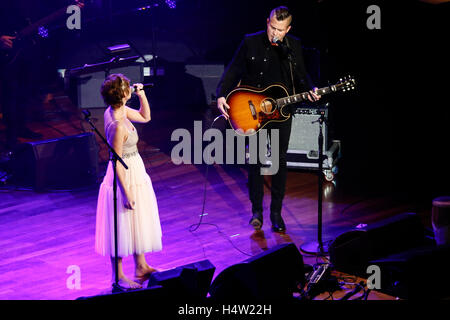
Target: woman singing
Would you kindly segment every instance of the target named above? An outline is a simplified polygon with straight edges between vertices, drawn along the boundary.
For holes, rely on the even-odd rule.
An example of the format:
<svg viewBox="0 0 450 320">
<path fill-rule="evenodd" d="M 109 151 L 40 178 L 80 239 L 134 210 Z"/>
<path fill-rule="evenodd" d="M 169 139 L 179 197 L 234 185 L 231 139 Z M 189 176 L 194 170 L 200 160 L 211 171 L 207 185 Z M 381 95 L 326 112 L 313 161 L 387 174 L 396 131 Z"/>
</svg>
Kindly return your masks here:
<svg viewBox="0 0 450 320">
<path fill-rule="evenodd" d="M 128 166 L 128 171 L 117 161 L 117 171 L 118 184 L 117 193 L 117 224 L 118 246 L 118 271 L 119 285 L 128 289 L 141 288 L 142 282 L 148 278 L 150 274 L 156 270 L 148 265 L 145 256 L 146 252 L 160 251 L 162 247 L 161 239 L 162 235 L 157 202 L 151 180 L 147 173 L 142 159 L 137 150 L 138 134 L 132 122 L 147 123 L 151 118 L 150 106 L 142 84 L 136 84 L 135 89 L 140 101 L 140 107 L 138 111 L 128 107 L 124 104 L 131 98 L 130 80 L 121 74 L 112 74 L 102 84 L 101 91 L 105 104 L 109 106 L 104 113 L 104 124 L 106 137 L 109 143 Z M 104 179 L 100 187 L 97 206 L 95 251 L 102 255 L 111 257 L 113 279 L 115 279 L 115 265 L 113 184 L 114 170 L 110 161 Z M 135 281 L 131 280 L 124 275 L 122 264 L 122 258 L 133 254 L 135 265 Z"/>
</svg>

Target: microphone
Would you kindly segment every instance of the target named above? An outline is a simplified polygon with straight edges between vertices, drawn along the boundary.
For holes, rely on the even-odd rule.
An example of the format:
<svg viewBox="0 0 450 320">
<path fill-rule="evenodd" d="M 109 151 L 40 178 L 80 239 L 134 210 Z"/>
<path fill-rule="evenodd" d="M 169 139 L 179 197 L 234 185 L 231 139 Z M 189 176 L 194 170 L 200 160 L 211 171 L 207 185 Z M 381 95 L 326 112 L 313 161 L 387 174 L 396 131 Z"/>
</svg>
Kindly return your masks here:
<svg viewBox="0 0 450 320">
<path fill-rule="evenodd" d="M 148 84 L 143 84 L 143 89 L 140 90 L 143 90 L 145 88 L 150 88 L 154 86 L 154 84 L 152 83 L 146 83 Z M 133 86 L 130 86 L 130 89 L 132 93 L 136 91 L 136 89 L 135 85 L 131 85 Z"/>
<path fill-rule="evenodd" d="M 272 43 L 276 44 L 280 46 L 282 45 L 282 43 L 279 39 L 279 38 L 275 36 L 274 38 L 273 36 Z"/>
<path fill-rule="evenodd" d="M 292 59 L 292 51 L 290 47 L 289 47 L 284 43 L 276 36 L 274 36 L 272 40 L 272 43 L 277 45 L 281 52 L 282 52 L 283 56 L 289 58 L 287 59 Z"/>
</svg>

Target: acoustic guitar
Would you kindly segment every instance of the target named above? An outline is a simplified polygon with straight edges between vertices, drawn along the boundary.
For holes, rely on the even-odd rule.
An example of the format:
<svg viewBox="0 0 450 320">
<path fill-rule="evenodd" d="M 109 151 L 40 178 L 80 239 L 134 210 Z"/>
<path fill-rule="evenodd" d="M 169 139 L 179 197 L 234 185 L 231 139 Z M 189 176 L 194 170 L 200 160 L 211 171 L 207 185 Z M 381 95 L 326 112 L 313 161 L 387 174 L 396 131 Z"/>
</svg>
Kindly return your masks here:
<svg viewBox="0 0 450 320">
<path fill-rule="evenodd" d="M 227 95 L 226 99 L 227 103 L 230 107 L 228 110 L 230 124 L 237 134 L 247 136 L 255 134 L 270 122 L 282 122 L 288 120 L 290 116 L 285 107 L 289 105 L 298 103 L 307 100 L 309 92 L 305 92 L 294 95 L 289 95 L 288 91 L 282 84 L 274 84 L 263 89 L 259 89 L 247 86 L 240 86 L 234 89 Z M 317 90 L 317 94 L 322 96 L 331 93 L 341 91 L 348 91 L 354 89 L 356 83 L 354 79 L 350 77 L 346 77 L 335 84 Z"/>
</svg>

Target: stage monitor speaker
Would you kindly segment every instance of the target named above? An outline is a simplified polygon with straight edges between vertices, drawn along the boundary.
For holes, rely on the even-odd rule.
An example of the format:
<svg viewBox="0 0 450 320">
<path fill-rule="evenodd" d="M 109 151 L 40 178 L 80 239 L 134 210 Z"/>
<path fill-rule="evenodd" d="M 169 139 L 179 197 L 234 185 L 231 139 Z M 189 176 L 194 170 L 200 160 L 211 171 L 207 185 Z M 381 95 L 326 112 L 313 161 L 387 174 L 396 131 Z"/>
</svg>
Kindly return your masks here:
<svg viewBox="0 0 450 320">
<path fill-rule="evenodd" d="M 188 264 L 164 271 L 152 273 L 148 283 L 148 287 L 157 286 L 157 285 L 161 286 L 170 292 L 171 299 L 182 301 L 200 301 L 205 300 L 215 271 L 215 266 L 208 260 L 203 260 L 194 263 Z"/>
<path fill-rule="evenodd" d="M 340 235 L 333 241 L 329 247 L 330 261 L 335 269 L 344 272 L 356 275 L 363 277 L 367 277 L 367 269 L 370 260 L 377 259 L 412 248 L 420 246 L 426 243 L 425 230 L 418 215 L 414 213 L 403 213 L 374 223 L 362 229 L 348 231 Z"/>
<path fill-rule="evenodd" d="M 377 265 L 380 269 L 380 291 L 390 295 L 404 299 L 413 300 L 425 300 L 450 299 L 450 294 L 448 290 L 450 283 L 450 277 L 448 273 L 450 269 L 450 245 L 438 246 L 433 246 L 425 246 L 409 250 L 380 259 L 370 261 L 370 265 Z"/>
<path fill-rule="evenodd" d="M 148 288 L 142 289 L 132 290 L 121 292 L 117 292 L 109 294 L 102 294 L 94 296 L 82 297 L 77 298 L 76 300 L 103 301 L 107 302 L 110 301 L 125 301 L 146 300 L 146 306 L 157 307 L 162 303 L 166 303 L 170 298 L 170 294 L 166 289 L 161 286 L 156 286 Z"/>
<path fill-rule="evenodd" d="M 71 89 L 76 92 L 71 95 L 76 99 L 76 103 L 79 109 L 101 108 L 106 107 L 100 92 L 101 86 L 106 77 L 106 73 L 104 71 L 92 72 L 94 73 L 85 74 L 75 77 L 72 82 L 75 87 Z M 120 73 L 126 76 L 133 83 L 143 83 L 143 68 L 142 64 L 138 63 L 139 64 L 122 67 L 114 68 L 109 71 L 109 74 Z"/>
<path fill-rule="evenodd" d="M 12 183 L 18 185 L 25 187 L 31 187 L 39 191 L 50 189 L 69 189 L 83 187 L 91 185 L 97 182 L 98 174 L 98 147 L 93 133 L 85 133 L 81 134 L 54 139 L 35 142 L 29 142 L 19 145 L 13 154 L 12 163 Z"/>
<path fill-rule="evenodd" d="M 215 302 L 232 301 L 240 302 L 245 301 L 285 301 L 293 298 L 293 292 L 298 291 L 298 284 L 304 284 L 305 280 L 305 275 L 303 259 L 301 254 L 296 246 L 292 243 L 278 245 L 264 252 L 242 262 L 231 266 L 222 271 L 216 278 L 211 285 L 210 292 L 211 299 Z"/>
</svg>

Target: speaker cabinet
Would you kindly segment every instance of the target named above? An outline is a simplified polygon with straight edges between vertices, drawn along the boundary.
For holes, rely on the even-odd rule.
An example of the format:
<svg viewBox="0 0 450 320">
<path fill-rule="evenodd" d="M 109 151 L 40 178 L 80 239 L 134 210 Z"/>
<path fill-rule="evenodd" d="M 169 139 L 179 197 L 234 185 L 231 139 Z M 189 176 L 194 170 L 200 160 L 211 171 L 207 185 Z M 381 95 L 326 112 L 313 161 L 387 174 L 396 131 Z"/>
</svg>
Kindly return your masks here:
<svg viewBox="0 0 450 320">
<path fill-rule="evenodd" d="M 317 170 L 319 167 L 318 158 L 319 160 L 319 138 L 320 126 L 318 120 L 323 112 L 325 117 L 328 117 L 328 105 L 316 107 L 309 107 L 303 104 L 302 107 L 297 107 L 292 110 L 292 126 L 286 158 L 288 168 L 296 169 Z M 337 170 L 336 165 L 341 156 L 341 142 L 337 140 L 330 141 L 328 134 L 328 128 L 326 123 L 323 123 L 322 127 L 323 143 L 322 147 L 323 155 L 323 161 L 322 165 L 325 176 L 328 181 L 334 180 L 334 174 Z"/>
<path fill-rule="evenodd" d="M 77 135 L 64 137 L 56 139 L 24 143 L 18 146 L 14 153 L 12 161 L 12 183 L 26 187 L 31 187 L 39 191 L 50 189 L 71 189 L 91 185 L 97 182 L 98 172 L 98 148 L 93 133 L 85 133 Z"/>
<path fill-rule="evenodd" d="M 298 249 L 293 243 L 289 243 L 276 246 L 264 252 L 242 262 L 228 267 L 219 274 L 211 285 L 210 291 L 211 299 L 216 302 L 227 301 L 267 301 L 292 299 L 293 294 L 299 284 L 304 284 L 305 279 L 303 258 Z"/>
<path fill-rule="evenodd" d="M 414 213 L 404 213 L 378 222 L 374 223 L 363 229 L 348 231 L 338 236 L 331 244 L 329 248 L 330 260 L 335 269 L 346 273 L 358 275 L 362 277 L 367 277 L 367 268 L 370 264 L 369 261 L 387 256 L 391 254 L 397 253 L 426 244 L 425 230 L 418 215 Z"/>
<path fill-rule="evenodd" d="M 152 273 L 148 283 L 148 287 L 161 286 L 170 293 L 172 299 L 179 300 L 201 301 L 206 299 L 209 287 L 211 283 L 215 270 L 215 266 L 208 260 L 203 260 L 197 262 L 181 266 L 165 271 Z"/>
<path fill-rule="evenodd" d="M 370 264 L 377 265 L 380 269 L 380 273 L 381 283 L 379 291 L 383 292 L 390 295 L 410 300 L 428 300 L 435 299 L 450 298 L 450 294 L 448 290 L 450 283 L 450 279 L 448 272 L 450 265 L 448 257 L 450 256 L 450 245 L 438 246 L 425 246 L 409 250 L 380 259 L 370 261 Z"/>
<path fill-rule="evenodd" d="M 132 302 L 138 300 L 140 301 L 145 300 L 145 306 L 155 308 L 161 307 L 161 305 L 165 306 L 170 298 L 170 294 L 166 289 L 161 286 L 154 286 L 154 287 L 142 289 L 133 290 L 121 292 L 117 292 L 109 294 L 103 294 L 94 296 L 82 297 L 77 298 L 76 300 L 81 300 L 96 301 L 101 302 L 118 301 L 125 301 Z"/>
<path fill-rule="evenodd" d="M 182 303 L 206 301 L 207 293 L 215 271 L 215 266 L 208 260 L 204 260 L 188 264 L 164 271 L 152 273 L 150 277 L 146 288 L 123 292 L 119 292 L 88 297 L 81 297 L 76 300 L 112 301 L 116 300 L 124 301 L 145 300 L 146 306 L 157 309 L 167 306 L 173 306 Z"/>
<path fill-rule="evenodd" d="M 305 108 L 296 108 L 292 114 L 292 126 L 288 149 L 289 150 L 302 150 L 308 153 L 313 152 L 318 154 L 319 147 L 318 143 L 319 131 L 320 126 L 318 122 L 314 122 L 319 119 L 321 109 L 304 107 Z M 328 148 L 328 130 L 327 125 L 325 122 L 323 125 L 322 131 L 324 139 L 322 149 L 325 152 Z M 324 109 L 325 117 L 328 117 L 328 109 Z"/>
<path fill-rule="evenodd" d="M 75 101 L 79 109 L 103 108 L 105 104 L 100 92 L 101 86 L 107 75 L 105 71 L 99 71 L 75 76 L 70 78 L 71 98 Z M 144 78 L 143 73 L 143 65 L 139 63 L 136 63 L 132 65 L 113 68 L 109 70 L 109 74 L 120 73 L 127 77 L 133 83 L 142 83 Z"/>
</svg>

